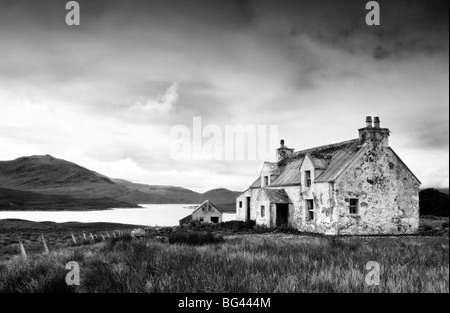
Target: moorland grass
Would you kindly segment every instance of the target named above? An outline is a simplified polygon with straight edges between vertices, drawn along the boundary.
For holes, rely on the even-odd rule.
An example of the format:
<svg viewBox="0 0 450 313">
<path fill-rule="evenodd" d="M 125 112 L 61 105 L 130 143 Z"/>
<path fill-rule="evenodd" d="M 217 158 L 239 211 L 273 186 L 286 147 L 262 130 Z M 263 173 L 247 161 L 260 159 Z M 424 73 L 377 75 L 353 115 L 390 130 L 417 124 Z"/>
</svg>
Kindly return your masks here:
<svg viewBox="0 0 450 313">
<path fill-rule="evenodd" d="M 26 261 L 15 259 L 0 265 L 0 292 L 228 292 L 419 292 L 449 292 L 449 262 L 448 237 L 403 237 L 399 238 L 381 237 L 373 238 L 351 237 L 340 238 L 314 237 L 285 234 L 233 235 L 225 238 L 225 242 L 217 244 L 193 245 L 182 243 L 163 243 L 151 238 L 137 240 L 130 237 L 118 238 L 87 246 L 70 247 L 51 254 Z M 65 286 L 65 263 L 74 259 L 80 263 L 81 281 L 79 286 Z M 369 286 L 364 282 L 368 271 L 365 266 L 370 261 L 377 261 L 381 267 L 380 286 Z"/>
</svg>

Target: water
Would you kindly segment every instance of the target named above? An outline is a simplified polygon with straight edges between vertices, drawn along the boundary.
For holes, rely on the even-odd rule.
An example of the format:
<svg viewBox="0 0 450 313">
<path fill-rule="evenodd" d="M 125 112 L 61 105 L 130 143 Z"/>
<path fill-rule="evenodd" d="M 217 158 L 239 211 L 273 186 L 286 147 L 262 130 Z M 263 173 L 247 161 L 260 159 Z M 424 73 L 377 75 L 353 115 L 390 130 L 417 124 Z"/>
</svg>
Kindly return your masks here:
<svg viewBox="0 0 450 313">
<path fill-rule="evenodd" d="M 131 208 L 123 209 L 119 208 L 115 209 L 99 211 L 0 211 L 0 219 L 20 219 L 34 221 L 38 222 L 43 221 L 50 221 L 59 223 L 66 222 L 104 222 L 128 224 L 152 226 L 174 226 L 179 225 L 179 220 L 193 212 L 192 204 L 141 204 L 142 208 L 130 209 Z M 229 221 L 236 219 L 236 214 L 223 213 L 223 221 Z"/>
</svg>

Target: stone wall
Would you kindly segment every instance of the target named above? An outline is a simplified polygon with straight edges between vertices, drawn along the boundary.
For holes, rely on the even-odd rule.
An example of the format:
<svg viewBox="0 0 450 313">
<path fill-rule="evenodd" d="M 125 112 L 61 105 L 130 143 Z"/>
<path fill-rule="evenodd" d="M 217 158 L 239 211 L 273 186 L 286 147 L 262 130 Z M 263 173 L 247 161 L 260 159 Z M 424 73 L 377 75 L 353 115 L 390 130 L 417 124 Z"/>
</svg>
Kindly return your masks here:
<svg viewBox="0 0 450 313">
<path fill-rule="evenodd" d="M 271 216 L 273 220 L 274 213 L 273 212 L 273 208 L 271 208 L 271 205 L 264 192 L 259 192 L 259 199 L 256 199 L 258 200 L 254 202 L 254 212 L 255 217 L 254 219 L 258 225 L 264 225 L 268 227 L 272 226 L 271 225 Z M 265 206 L 265 215 L 263 218 L 261 215 L 261 206 Z"/>
<path fill-rule="evenodd" d="M 362 157 L 355 161 L 336 181 L 334 190 L 339 224 L 337 230 L 338 234 L 409 234 L 417 232 L 419 224 L 419 199 L 418 195 L 420 183 L 418 181 L 390 148 L 381 144 L 377 145 L 369 144 Z M 359 200 L 358 214 L 350 214 L 349 207 L 349 202 L 353 198 Z"/>
<path fill-rule="evenodd" d="M 219 223 L 222 222 L 222 213 L 218 210 L 211 206 L 205 206 L 197 210 L 192 213 L 192 220 L 196 221 L 200 221 L 200 218 L 203 218 L 203 222 L 206 223 L 212 223 L 211 218 L 213 217 L 217 217 Z"/>
<path fill-rule="evenodd" d="M 246 219 L 246 198 L 247 196 L 251 196 L 251 189 L 247 189 L 246 191 L 236 198 L 236 219 L 240 221 L 245 221 Z M 239 203 L 242 202 L 242 207 L 239 207 Z"/>
</svg>

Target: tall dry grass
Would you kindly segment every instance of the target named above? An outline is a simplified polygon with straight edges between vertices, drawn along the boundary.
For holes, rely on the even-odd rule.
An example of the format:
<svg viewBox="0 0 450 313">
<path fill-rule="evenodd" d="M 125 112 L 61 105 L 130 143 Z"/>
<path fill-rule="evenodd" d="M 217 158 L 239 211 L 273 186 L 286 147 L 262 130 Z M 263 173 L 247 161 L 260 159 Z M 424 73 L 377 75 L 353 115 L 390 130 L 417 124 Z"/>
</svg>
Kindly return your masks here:
<svg viewBox="0 0 450 313">
<path fill-rule="evenodd" d="M 153 239 L 136 240 L 129 238 L 113 239 L 90 246 L 78 246 L 25 262 L 16 260 L 0 265 L 0 292 L 228 292 L 449 292 L 449 262 L 448 239 L 443 237 L 427 238 L 422 237 L 384 238 L 327 238 L 280 234 L 227 237 L 224 243 L 199 246 L 163 243 Z M 81 285 L 76 287 L 65 285 L 65 263 L 72 260 L 79 261 L 81 270 Z M 368 261 L 377 261 L 381 266 L 381 280 L 379 286 L 369 286 L 364 282 L 368 271 L 365 267 Z"/>
</svg>

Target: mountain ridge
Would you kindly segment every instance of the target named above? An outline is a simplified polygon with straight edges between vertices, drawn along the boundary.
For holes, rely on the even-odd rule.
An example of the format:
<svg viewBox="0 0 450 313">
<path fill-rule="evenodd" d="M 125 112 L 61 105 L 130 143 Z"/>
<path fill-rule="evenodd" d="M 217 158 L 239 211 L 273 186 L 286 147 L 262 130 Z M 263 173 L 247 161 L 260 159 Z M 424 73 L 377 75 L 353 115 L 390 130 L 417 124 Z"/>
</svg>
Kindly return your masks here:
<svg viewBox="0 0 450 313">
<path fill-rule="evenodd" d="M 41 207 L 45 207 L 45 200 L 53 210 L 56 204 L 66 199 L 81 204 L 89 203 L 84 200 L 92 201 L 92 207 L 98 207 L 110 203 L 112 207 L 135 207 L 139 204 L 173 204 L 177 203 L 190 204 L 196 204 L 201 203 L 205 200 L 209 200 L 226 212 L 235 212 L 235 197 L 240 193 L 223 188 L 208 191 L 202 194 L 183 187 L 174 186 L 138 184 L 122 179 L 113 179 L 72 162 L 56 158 L 48 154 L 27 156 L 8 161 L 0 161 L 0 188 L 3 188 L 3 204 L 0 208 L 4 210 L 10 208 L 9 203 L 28 203 L 21 206 L 26 209 L 36 203 Z M 19 198 L 34 199 L 31 204 L 23 201 Z"/>
</svg>

